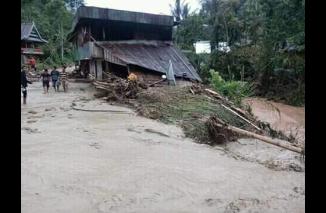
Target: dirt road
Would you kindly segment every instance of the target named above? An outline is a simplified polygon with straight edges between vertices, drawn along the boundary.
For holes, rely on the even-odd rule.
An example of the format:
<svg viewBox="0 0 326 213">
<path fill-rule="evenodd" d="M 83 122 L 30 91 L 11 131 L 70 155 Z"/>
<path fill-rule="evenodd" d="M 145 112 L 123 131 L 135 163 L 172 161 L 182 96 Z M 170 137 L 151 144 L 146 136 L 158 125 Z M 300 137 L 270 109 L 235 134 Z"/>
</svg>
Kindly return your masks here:
<svg viewBox="0 0 326 213">
<path fill-rule="evenodd" d="M 276 171 L 258 163 L 237 158 L 226 153 L 222 148 L 196 144 L 183 136 L 181 129 L 137 116 L 128 108 L 113 106 L 101 101 L 93 99 L 91 88 L 86 84 L 71 84 L 69 93 L 51 93 L 47 95 L 42 94 L 39 83 L 35 83 L 29 89 L 28 106 L 22 106 L 21 115 L 22 119 L 21 164 L 21 200 L 23 213 L 77 212 L 75 213 L 106 212 L 289 212 L 297 213 L 304 212 L 305 202 L 305 172 L 283 171 Z M 77 111 L 71 108 L 72 104 L 75 108 L 86 109 L 117 110 L 121 113 Z M 250 146 L 233 144 L 232 146 Z"/>
</svg>

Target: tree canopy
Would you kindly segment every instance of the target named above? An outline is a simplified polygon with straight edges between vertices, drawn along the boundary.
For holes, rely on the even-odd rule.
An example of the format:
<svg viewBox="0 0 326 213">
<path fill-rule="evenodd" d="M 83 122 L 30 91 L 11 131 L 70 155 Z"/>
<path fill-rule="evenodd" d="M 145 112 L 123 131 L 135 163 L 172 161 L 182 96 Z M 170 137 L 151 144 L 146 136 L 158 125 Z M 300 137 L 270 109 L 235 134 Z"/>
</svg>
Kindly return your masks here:
<svg viewBox="0 0 326 213">
<path fill-rule="evenodd" d="M 70 43 L 66 41 L 66 34 L 70 31 L 73 15 L 73 14 L 79 6 L 83 5 L 84 1 L 82 0 L 21 0 L 21 22 L 30 22 L 34 21 L 41 35 L 49 42 L 43 46 L 44 54 L 43 62 L 47 64 L 55 64 L 68 63 L 73 60 L 73 54 L 72 47 Z M 61 49 L 63 45 L 63 58 L 61 58 Z"/>
<path fill-rule="evenodd" d="M 198 40 L 210 40 L 212 47 L 212 53 L 204 56 L 195 55 L 190 57 L 199 70 L 204 80 L 208 81 L 210 69 L 218 70 L 223 78 L 231 80 L 239 80 L 244 75 L 246 80 L 257 83 L 257 94 L 268 96 L 277 96 L 293 104 L 300 104 L 304 102 L 305 62 L 305 0 L 201 0 L 201 9 L 198 14 L 190 14 L 184 19 L 180 23 L 174 35 L 174 39 L 178 46 L 184 49 L 193 50 L 193 43 Z M 219 42 L 226 42 L 231 49 L 229 53 L 224 53 L 217 50 L 217 46 Z M 198 66 L 201 62 L 205 66 Z"/>
</svg>

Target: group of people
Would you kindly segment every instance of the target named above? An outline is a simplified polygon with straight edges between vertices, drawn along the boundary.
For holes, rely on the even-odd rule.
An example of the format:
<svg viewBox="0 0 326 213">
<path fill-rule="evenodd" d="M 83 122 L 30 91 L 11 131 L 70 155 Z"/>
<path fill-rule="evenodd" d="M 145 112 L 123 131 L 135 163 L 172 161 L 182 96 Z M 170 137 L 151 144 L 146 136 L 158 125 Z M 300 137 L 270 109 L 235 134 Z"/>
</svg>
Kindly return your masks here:
<svg viewBox="0 0 326 213">
<path fill-rule="evenodd" d="M 65 92 L 67 91 L 68 81 L 66 70 L 66 68 L 64 65 L 62 72 L 59 72 L 56 67 L 49 73 L 48 69 L 44 69 L 43 73 L 41 75 L 44 92 L 46 94 L 48 93 L 50 85 L 50 80 L 52 83 L 52 85 L 56 93 L 57 91 L 58 93 L 61 83 L 64 91 Z"/>
<path fill-rule="evenodd" d="M 48 93 L 50 85 L 50 80 L 52 83 L 52 85 L 55 91 L 56 92 L 60 91 L 59 90 L 61 84 L 65 93 L 66 92 L 68 88 L 68 76 L 66 71 L 66 67 L 64 65 L 62 72 L 59 72 L 56 67 L 49 73 L 48 69 L 44 69 L 44 70 L 41 75 L 42 83 L 44 91 L 44 94 Z M 26 66 L 23 66 L 21 70 L 21 84 L 23 96 L 23 104 L 26 104 L 27 94 L 27 90 L 28 84 L 32 84 L 32 82 L 28 80 L 27 76 L 26 75 Z"/>
</svg>

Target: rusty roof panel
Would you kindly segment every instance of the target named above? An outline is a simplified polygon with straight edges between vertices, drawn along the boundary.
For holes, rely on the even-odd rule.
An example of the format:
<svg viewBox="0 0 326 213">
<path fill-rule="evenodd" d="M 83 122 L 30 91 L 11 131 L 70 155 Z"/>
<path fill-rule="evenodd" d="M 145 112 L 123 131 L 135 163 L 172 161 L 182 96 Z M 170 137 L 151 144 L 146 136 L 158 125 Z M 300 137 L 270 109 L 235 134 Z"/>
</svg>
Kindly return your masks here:
<svg viewBox="0 0 326 213">
<path fill-rule="evenodd" d="M 178 77 L 182 77 L 185 72 L 188 78 L 195 80 L 201 81 L 200 77 L 194 68 L 183 54 L 177 48 L 170 44 L 162 42 L 151 43 L 147 42 L 119 42 L 101 42 L 101 45 L 105 47 L 111 54 L 125 62 L 127 64 L 136 65 L 142 67 L 165 74 L 169 68 L 169 60 L 173 61 L 172 62 L 175 74 Z"/>
<path fill-rule="evenodd" d="M 93 7 L 81 6 L 83 7 L 79 7 L 73 21 L 73 25 L 72 28 L 73 30 L 81 18 L 86 18 L 97 19 L 108 20 L 119 21 L 139 23 L 148 24 L 168 26 L 173 26 L 173 16 L 163 15 L 161 15 L 146 13 L 127 11 L 119 10 L 104 8 Z"/>
</svg>

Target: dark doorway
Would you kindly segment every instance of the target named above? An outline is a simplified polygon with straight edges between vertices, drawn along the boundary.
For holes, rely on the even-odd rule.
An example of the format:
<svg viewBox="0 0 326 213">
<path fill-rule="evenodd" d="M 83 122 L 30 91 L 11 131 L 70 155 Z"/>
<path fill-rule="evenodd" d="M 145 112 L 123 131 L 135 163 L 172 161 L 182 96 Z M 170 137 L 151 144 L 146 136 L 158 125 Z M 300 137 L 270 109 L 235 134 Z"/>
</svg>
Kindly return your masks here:
<svg viewBox="0 0 326 213">
<path fill-rule="evenodd" d="M 111 63 L 109 63 L 109 71 L 115 75 L 122 78 L 127 78 L 128 76 L 128 72 L 127 67 L 124 66 Z"/>
</svg>

